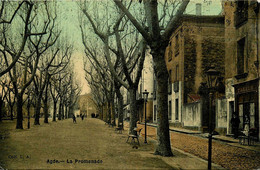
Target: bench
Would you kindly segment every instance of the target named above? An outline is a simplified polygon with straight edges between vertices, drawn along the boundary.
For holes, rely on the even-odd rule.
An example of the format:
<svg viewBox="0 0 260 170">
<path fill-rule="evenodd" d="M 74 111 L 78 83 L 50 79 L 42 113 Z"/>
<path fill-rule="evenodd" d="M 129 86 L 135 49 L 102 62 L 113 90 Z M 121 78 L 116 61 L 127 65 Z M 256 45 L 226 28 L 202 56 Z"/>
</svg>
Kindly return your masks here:
<svg viewBox="0 0 260 170">
<path fill-rule="evenodd" d="M 126 142 L 126 144 L 129 140 L 129 138 L 133 138 L 132 139 L 130 143 L 131 145 L 133 141 L 134 143 L 136 138 L 137 142 L 137 144 L 140 145 L 139 140 L 140 133 L 142 129 L 143 128 L 135 128 L 133 129 L 135 133 L 136 134 L 130 134 L 129 133 L 128 138 Z"/>
<path fill-rule="evenodd" d="M 123 124 L 121 122 L 116 129 L 115 127 L 115 131 L 121 133 L 122 133 L 123 128 Z"/>
<path fill-rule="evenodd" d="M 239 144 L 244 145 L 250 145 L 248 146 L 253 145 L 254 145 L 255 141 L 257 141 L 257 138 L 252 136 L 240 136 L 238 137 L 239 141 Z"/>
</svg>

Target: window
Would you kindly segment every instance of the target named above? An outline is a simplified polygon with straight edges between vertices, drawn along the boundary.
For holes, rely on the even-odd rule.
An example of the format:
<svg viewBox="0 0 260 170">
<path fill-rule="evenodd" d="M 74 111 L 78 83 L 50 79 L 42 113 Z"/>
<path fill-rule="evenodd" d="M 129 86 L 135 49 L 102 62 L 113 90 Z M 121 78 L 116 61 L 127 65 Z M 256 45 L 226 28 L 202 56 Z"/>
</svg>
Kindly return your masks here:
<svg viewBox="0 0 260 170">
<path fill-rule="evenodd" d="M 245 68 L 244 70 L 245 66 L 244 66 L 245 64 L 245 60 L 244 62 L 245 58 L 244 53 L 245 49 L 244 51 L 245 47 L 245 38 L 242 39 L 237 42 L 237 74 L 243 74 L 245 72 Z"/>
<path fill-rule="evenodd" d="M 172 92 L 172 86 L 171 82 L 172 70 L 169 70 L 168 84 L 168 94 L 171 94 Z"/>
<path fill-rule="evenodd" d="M 179 106 L 178 99 L 175 99 L 175 120 L 179 120 Z"/>
<path fill-rule="evenodd" d="M 172 118 L 172 103 L 173 102 L 169 101 L 168 110 L 169 108 L 168 112 L 169 116 L 168 114 L 168 119 L 171 120 Z"/>
<path fill-rule="evenodd" d="M 139 96 L 139 98 L 142 98 L 143 90 L 142 88 L 143 84 L 141 80 L 139 87 L 140 91 Z"/>
<path fill-rule="evenodd" d="M 172 50 L 171 41 L 168 47 L 168 61 L 169 63 L 172 59 Z"/>
<path fill-rule="evenodd" d="M 175 38 L 175 58 L 179 53 L 179 35 L 177 34 Z"/>
<path fill-rule="evenodd" d="M 179 67 L 180 66 L 176 65 L 175 76 L 175 81 L 178 81 L 179 75 Z"/>
<path fill-rule="evenodd" d="M 235 17 L 235 23 L 236 27 L 239 27 L 240 26 L 248 20 L 248 1 L 246 0 L 237 0 L 236 3 L 237 8 L 235 14 L 236 14 Z"/>
<path fill-rule="evenodd" d="M 156 79 L 154 79 L 153 88 L 153 99 L 156 100 L 157 86 Z"/>
</svg>

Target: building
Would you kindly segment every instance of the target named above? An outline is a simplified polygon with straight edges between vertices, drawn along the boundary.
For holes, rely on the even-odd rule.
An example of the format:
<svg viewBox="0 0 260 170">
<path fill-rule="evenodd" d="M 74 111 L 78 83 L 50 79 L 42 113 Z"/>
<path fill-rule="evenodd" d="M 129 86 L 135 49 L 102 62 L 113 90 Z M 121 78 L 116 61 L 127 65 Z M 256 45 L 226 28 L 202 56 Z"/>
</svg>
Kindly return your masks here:
<svg viewBox="0 0 260 170">
<path fill-rule="evenodd" d="M 153 62 L 152 57 L 149 50 L 147 48 L 146 52 L 146 56 L 145 58 L 141 76 L 136 93 L 137 106 L 138 114 L 138 119 L 140 122 L 144 122 L 145 118 L 145 111 L 144 104 L 145 106 L 143 93 L 146 89 L 149 92 L 147 104 L 147 115 L 146 117 L 148 122 L 152 122 L 153 118 L 153 72 L 154 74 L 153 67 Z M 121 92 L 123 96 L 124 104 L 124 119 L 130 119 L 130 98 L 129 93 L 126 88 L 121 88 Z M 136 77 L 136 70 L 138 69 L 135 69 L 132 75 L 132 77 Z"/>
<path fill-rule="evenodd" d="M 91 115 L 92 113 L 97 114 L 97 109 L 95 103 L 92 98 L 92 96 L 89 92 L 89 94 L 85 94 L 80 96 L 79 99 L 79 104 L 80 114 L 86 115 L 87 117 L 91 117 Z"/>
<path fill-rule="evenodd" d="M 243 130 L 245 125 L 245 120 L 248 115 L 249 119 L 249 123 L 250 129 L 255 129 L 258 139 L 260 134 L 259 125 L 259 55 L 259 31 L 260 24 L 259 3 L 255 0 L 223 1 L 225 18 L 225 48 L 226 52 L 225 59 L 225 77 L 226 91 L 227 125 L 226 123 L 227 135 L 232 133 L 230 121 L 234 110 L 240 119 L 240 130 Z"/>
<path fill-rule="evenodd" d="M 153 76 L 154 72 L 153 67 L 153 60 L 149 50 L 147 50 L 146 53 L 146 55 L 144 63 L 144 67 L 143 67 L 141 80 L 140 80 L 138 89 L 137 94 L 139 102 L 139 120 L 142 122 L 144 122 L 145 118 L 145 110 L 144 105 L 145 107 L 143 91 L 147 90 L 145 91 L 149 92 L 146 107 L 146 116 L 147 122 L 153 122 Z"/>
<path fill-rule="evenodd" d="M 210 66 L 214 65 L 218 71 L 220 71 L 224 77 L 225 64 L 224 63 L 225 56 L 224 23 L 224 16 L 219 15 L 215 16 L 185 15 L 180 20 L 178 26 L 174 29 L 165 53 L 165 59 L 169 75 L 169 86 L 168 93 L 169 121 L 172 125 L 185 127 L 200 130 L 208 126 L 208 114 L 206 108 L 207 106 L 198 93 L 199 88 L 202 82 L 206 82 L 206 77 L 205 73 Z"/>
</svg>

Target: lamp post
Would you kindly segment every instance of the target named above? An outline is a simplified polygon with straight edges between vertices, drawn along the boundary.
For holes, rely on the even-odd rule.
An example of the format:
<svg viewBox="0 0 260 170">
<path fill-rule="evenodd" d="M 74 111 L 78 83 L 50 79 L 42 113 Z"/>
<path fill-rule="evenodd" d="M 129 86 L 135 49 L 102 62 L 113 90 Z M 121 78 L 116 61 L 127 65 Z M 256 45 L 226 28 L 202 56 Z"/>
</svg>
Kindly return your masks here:
<svg viewBox="0 0 260 170">
<path fill-rule="evenodd" d="M 144 97 L 145 107 L 145 138 L 144 143 L 147 144 L 147 125 L 146 112 L 146 108 L 149 91 L 148 93 L 146 89 L 143 93 Z"/>
<path fill-rule="evenodd" d="M 218 84 L 219 84 L 218 80 L 221 80 L 220 76 L 219 78 L 220 72 L 214 69 L 214 67 L 210 67 L 208 71 L 206 71 L 207 79 L 207 84 L 209 95 L 209 129 L 208 146 L 208 169 L 211 169 L 211 164 L 212 146 L 212 133 L 214 129 L 213 130 L 212 123 L 212 115 L 213 111 L 212 109 L 212 105 L 214 94 L 219 88 L 218 89 Z"/>
</svg>

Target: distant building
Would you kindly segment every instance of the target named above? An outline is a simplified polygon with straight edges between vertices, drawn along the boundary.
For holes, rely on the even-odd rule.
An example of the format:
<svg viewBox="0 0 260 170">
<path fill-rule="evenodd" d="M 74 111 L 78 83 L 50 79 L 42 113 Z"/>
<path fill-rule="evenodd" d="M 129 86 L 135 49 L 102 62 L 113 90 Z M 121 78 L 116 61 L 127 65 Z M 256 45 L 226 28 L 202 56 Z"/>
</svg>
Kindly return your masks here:
<svg viewBox="0 0 260 170">
<path fill-rule="evenodd" d="M 80 114 L 86 115 L 87 117 L 91 117 L 91 115 L 93 112 L 96 116 L 97 112 L 97 109 L 95 104 L 92 98 L 92 97 L 91 93 L 89 93 L 87 94 L 81 95 L 79 98 L 79 106 Z"/>
</svg>

